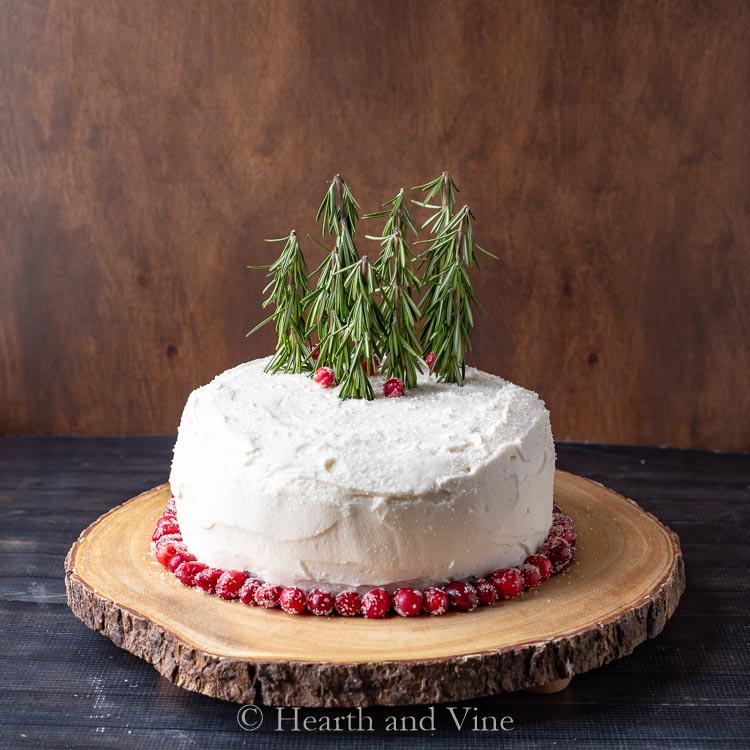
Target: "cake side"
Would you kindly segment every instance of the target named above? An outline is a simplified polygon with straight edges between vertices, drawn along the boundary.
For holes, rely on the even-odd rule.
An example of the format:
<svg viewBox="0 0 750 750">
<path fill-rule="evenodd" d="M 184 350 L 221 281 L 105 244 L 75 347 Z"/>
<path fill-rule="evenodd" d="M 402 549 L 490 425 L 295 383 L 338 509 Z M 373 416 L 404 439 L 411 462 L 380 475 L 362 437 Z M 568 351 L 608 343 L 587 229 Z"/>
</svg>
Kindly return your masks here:
<svg viewBox="0 0 750 750">
<path fill-rule="evenodd" d="M 534 393 L 469 367 L 464 388 L 440 384 L 425 376 L 407 399 L 339 400 L 335 389 L 323 390 L 303 375 L 268 375 L 262 371 L 267 360 L 256 360 L 227 371 L 189 397 L 181 422 L 170 480 L 185 543 L 202 560 L 217 567 L 252 571 L 261 578 L 287 585 L 326 585 L 333 589 L 382 585 L 439 583 L 519 563 L 542 543 L 551 525 L 554 449 L 547 410 Z"/>
</svg>

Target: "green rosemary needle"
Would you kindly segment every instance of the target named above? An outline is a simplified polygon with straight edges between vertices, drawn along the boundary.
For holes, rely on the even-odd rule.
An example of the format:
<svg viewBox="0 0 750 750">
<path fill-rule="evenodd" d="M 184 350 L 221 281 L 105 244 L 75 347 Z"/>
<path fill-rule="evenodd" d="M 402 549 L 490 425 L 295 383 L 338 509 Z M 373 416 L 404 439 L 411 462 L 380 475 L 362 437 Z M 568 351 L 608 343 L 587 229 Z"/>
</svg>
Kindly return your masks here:
<svg viewBox="0 0 750 750">
<path fill-rule="evenodd" d="M 375 298 L 378 285 L 377 273 L 367 257 L 363 256 L 359 261 L 337 271 L 343 276 L 352 304 L 349 318 L 341 332 L 331 331 L 328 336 L 337 336 L 338 342 L 330 361 L 340 386 L 339 396 L 343 399 L 354 398 L 374 399 L 374 394 L 369 377 L 369 370 L 376 357 L 380 354 L 379 343 L 384 333 L 382 314 Z M 321 357 L 323 349 L 321 345 Z"/>
<path fill-rule="evenodd" d="M 277 343 L 274 355 L 265 368 L 266 372 L 300 373 L 310 369 L 309 337 L 306 330 L 304 298 L 310 293 L 307 268 L 295 231 L 291 230 L 289 237 L 267 240 L 269 242 L 286 242 L 276 261 L 269 265 L 248 267 L 254 269 L 267 269 L 270 280 L 262 292 L 269 295 L 262 305 L 263 309 L 273 304 L 274 312 L 250 331 L 248 337 L 273 319 L 277 335 Z"/>
<path fill-rule="evenodd" d="M 417 329 L 419 310 L 413 296 L 419 292 L 421 282 L 414 269 L 415 257 L 406 240 L 406 233 L 410 230 L 417 236 L 417 231 L 412 222 L 402 189 L 397 196 L 384 205 L 392 207 L 362 218 L 388 217 L 381 237 L 366 235 L 368 239 L 381 241 L 381 252 L 374 266 L 376 274 L 380 281 L 381 311 L 383 320 L 384 334 L 381 344 L 383 356 L 381 371 L 388 378 L 395 377 L 401 379 L 406 388 L 417 388 L 417 373 L 421 371 L 421 357 Z"/>
<path fill-rule="evenodd" d="M 422 201 L 413 201 L 416 205 L 436 211 L 422 224 L 422 228 L 428 227 L 431 234 L 436 235 L 443 231 L 451 221 L 456 201 L 456 195 L 459 191 L 448 171 L 444 171 L 441 176 L 425 184 L 413 187 L 414 190 L 423 190 L 426 194 Z M 431 203 L 440 193 L 440 205 Z"/>
<path fill-rule="evenodd" d="M 388 217 L 385 225 L 383 229 L 381 237 L 388 237 L 397 229 L 405 238 L 409 229 L 414 235 L 418 237 L 418 232 L 411 219 L 405 197 L 404 189 L 402 187 L 398 194 L 392 199 L 383 205 L 383 210 L 369 214 L 363 215 L 362 219 L 368 219 Z"/>
<path fill-rule="evenodd" d="M 432 367 L 439 381 L 463 385 L 465 376 L 465 355 L 471 348 L 470 334 L 474 324 L 472 309 L 472 303 L 484 312 L 476 299 L 467 269 L 477 265 L 475 249 L 491 257 L 497 258 L 473 242 L 473 227 L 474 217 L 467 205 L 456 213 L 439 233 L 430 246 L 421 256 L 427 262 L 423 282 L 429 287 L 420 304 L 422 317 L 421 340 L 423 351 L 435 353 L 435 360 Z"/>
<path fill-rule="evenodd" d="M 347 230 L 351 237 L 355 232 L 359 205 L 345 180 L 340 174 L 335 174 L 316 214 L 316 223 L 322 219 L 322 228 L 323 234 L 329 234 L 340 236 Z"/>
</svg>

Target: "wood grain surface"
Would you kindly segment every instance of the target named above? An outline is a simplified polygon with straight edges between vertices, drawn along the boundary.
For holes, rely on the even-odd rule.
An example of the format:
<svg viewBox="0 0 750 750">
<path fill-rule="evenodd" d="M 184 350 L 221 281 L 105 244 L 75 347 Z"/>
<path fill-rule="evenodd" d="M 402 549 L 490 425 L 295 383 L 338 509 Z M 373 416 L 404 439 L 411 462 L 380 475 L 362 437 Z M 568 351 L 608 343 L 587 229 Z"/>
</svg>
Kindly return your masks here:
<svg viewBox="0 0 750 750">
<path fill-rule="evenodd" d="M 350 180 L 365 209 L 449 167 L 477 216 L 477 239 L 501 257 L 485 264 L 476 286 L 490 316 L 478 320 L 471 362 L 538 391 L 552 410 L 555 437 L 750 450 L 749 246 L 750 240 L 750 4 L 739 0 L 568 2 L 275 2 L 5 1 L 0 3 L 0 423 L 0 433 L 87 433 L 174 432 L 187 393 L 223 369 L 271 350 L 270 329 L 246 341 L 244 335 L 260 318 L 261 274 L 244 268 L 271 257 L 263 238 L 308 231 L 326 179 L 339 170 Z"/>
<path fill-rule="evenodd" d="M 297 706 L 354 706 L 416 704 L 464 700 L 560 681 L 627 655 L 648 638 L 658 635 L 674 612 L 686 583 L 678 538 L 638 505 L 591 481 L 558 471 L 555 480 L 555 499 L 576 522 L 577 550 L 569 568 L 520 598 L 465 614 L 453 612 L 444 617 L 390 618 L 378 621 L 355 618 L 301 616 L 228 602 L 182 585 L 156 562 L 151 553 L 150 535 L 171 494 L 164 484 L 116 508 L 83 531 L 66 559 L 66 585 L 70 609 L 89 627 L 109 637 L 117 645 L 152 663 L 159 672 L 180 686 L 233 702 Z"/>
</svg>

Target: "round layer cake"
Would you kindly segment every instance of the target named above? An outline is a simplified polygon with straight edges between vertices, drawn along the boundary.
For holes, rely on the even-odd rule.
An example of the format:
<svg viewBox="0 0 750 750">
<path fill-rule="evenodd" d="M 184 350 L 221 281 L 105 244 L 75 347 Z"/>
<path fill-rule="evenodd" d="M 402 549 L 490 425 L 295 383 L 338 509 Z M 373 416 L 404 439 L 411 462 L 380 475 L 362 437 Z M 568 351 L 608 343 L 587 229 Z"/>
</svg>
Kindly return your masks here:
<svg viewBox="0 0 750 750">
<path fill-rule="evenodd" d="M 376 400 L 339 400 L 337 388 L 324 389 L 304 375 L 264 373 L 265 358 L 230 369 L 190 395 L 179 427 L 170 480 L 184 542 L 200 561 L 215 567 L 249 571 L 264 580 L 282 585 L 323 586 L 333 590 L 404 584 L 420 586 L 484 574 L 500 567 L 518 565 L 541 544 L 551 527 L 555 456 L 548 411 L 536 394 L 482 371 L 467 367 L 465 387 L 439 383 L 424 373 L 418 387 L 399 399 L 382 397 L 382 378 L 372 377 Z"/>
</svg>

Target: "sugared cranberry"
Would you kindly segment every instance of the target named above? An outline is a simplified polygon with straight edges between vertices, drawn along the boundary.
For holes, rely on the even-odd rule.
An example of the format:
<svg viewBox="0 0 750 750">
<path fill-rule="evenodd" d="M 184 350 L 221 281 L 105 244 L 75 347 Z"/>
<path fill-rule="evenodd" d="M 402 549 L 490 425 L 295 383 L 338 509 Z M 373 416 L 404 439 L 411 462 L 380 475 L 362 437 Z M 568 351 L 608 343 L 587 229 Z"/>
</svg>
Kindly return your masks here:
<svg viewBox="0 0 750 750">
<path fill-rule="evenodd" d="M 183 541 L 182 535 L 178 533 L 179 534 L 166 534 L 160 537 L 156 542 L 158 544 L 162 544 L 170 541 L 177 543 L 182 543 Z"/>
<path fill-rule="evenodd" d="M 539 571 L 542 581 L 548 580 L 554 572 L 554 566 L 548 557 L 543 554 L 537 554 L 526 557 L 525 562 L 536 567 Z"/>
<path fill-rule="evenodd" d="M 184 562 L 191 562 L 196 560 L 196 557 L 190 553 L 186 551 L 176 553 L 168 562 L 167 566 L 170 571 L 174 573 L 177 569 L 180 564 Z"/>
<path fill-rule="evenodd" d="M 553 503 L 553 514 L 562 514 L 562 511 L 559 505 L 555 503 Z"/>
<path fill-rule="evenodd" d="M 333 595 L 328 591 L 315 588 L 308 591 L 307 602 L 308 609 L 314 614 L 321 616 L 330 615 L 334 608 L 335 603 Z"/>
<path fill-rule="evenodd" d="M 367 592 L 362 598 L 362 610 L 365 617 L 369 619 L 379 619 L 385 617 L 391 605 L 391 598 L 387 591 L 381 588 L 376 588 Z"/>
<path fill-rule="evenodd" d="M 176 501 L 173 495 L 168 502 L 164 512 L 162 516 L 176 516 Z"/>
<path fill-rule="evenodd" d="M 560 541 L 569 546 L 573 545 L 575 541 L 575 536 L 564 529 L 553 527 L 545 541 L 538 551 L 546 554 L 546 548 L 549 548 L 553 544 Z"/>
<path fill-rule="evenodd" d="M 449 600 L 447 594 L 441 589 L 431 587 L 423 590 L 423 608 L 425 612 L 431 615 L 436 616 L 444 615 L 448 611 L 449 605 Z"/>
<path fill-rule="evenodd" d="M 479 600 L 476 588 L 470 583 L 463 581 L 452 581 L 445 586 L 445 591 L 449 598 L 451 605 L 460 611 L 465 612 L 473 611 L 477 607 Z"/>
<path fill-rule="evenodd" d="M 333 386 L 335 382 L 335 375 L 333 370 L 329 367 L 319 367 L 314 374 L 314 381 L 324 388 L 329 388 Z"/>
<path fill-rule="evenodd" d="M 165 535 L 180 535 L 180 529 L 175 517 L 167 516 L 163 516 L 158 521 L 152 536 L 152 541 L 157 541 Z"/>
<path fill-rule="evenodd" d="M 573 546 L 575 542 L 575 536 L 567 531 L 563 528 L 553 526 L 544 542 L 537 551 L 542 554 L 548 554 L 548 550 L 553 546 L 559 543 L 569 546 Z"/>
<path fill-rule="evenodd" d="M 194 575 L 194 585 L 197 587 L 210 594 L 215 593 L 216 585 L 223 572 L 221 569 L 207 567 Z"/>
<path fill-rule="evenodd" d="M 402 381 L 398 378 L 391 378 L 385 382 L 383 388 L 384 395 L 387 397 L 399 397 L 403 395 L 404 386 Z"/>
<path fill-rule="evenodd" d="M 158 528 L 168 528 L 171 530 L 166 533 L 179 533 L 179 525 L 174 515 L 162 515 L 158 520 L 156 526 Z M 170 531 L 176 527 L 176 532 Z"/>
<path fill-rule="evenodd" d="M 346 616 L 355 616 L 360 614 L 362 606 L 362 600 L 358 592 L 352 590 L 340 592 L 335 598 L 335 607 L 339 614 Z"/>
<path fill-rule="evenodd" d="M 565 543 L 561 539 L 552 543 L 549 548 L 545 553 L 553 564 L 556 571 L 559 571 L 569 563 L 572 557 L 572 550 L 571 546 Z"/>
<path fill-rule="evenodd" d="M 521 573 L 515 568 L 505 568 L 494 571 L 490 576 L 490 580 L 495 587 L 500 598 L 505 599 L 511 599 L 520 594 L 524 588 L 524 579 Z"/>
<path fill-rule="evenodd" d="M 518 568 L 524 579 L 524 589 L 527 590 L 533 588 L 541 583 L 542 579 L 539 569 L 535 566 L 527 563 L 524 563 Z"/>
<path fill-rule="evenodd" d="M 185 585 L 191 587 L 195 586 L 195 576 L 206 568 L 205 564 L 195 561 L 183 561 L 174 571 L 175 576 Z"/>
<path fill-rule="evenodd" d="M 243 584 L 238 594 L 238 597 L 242 603 L 251 606 L 255 606 L 255 593 L 258 588 L 263 585 L 263 581 L 255 577 L 248 577 Z"/>
<path fill-rule="evenodd" d="M 497 600 L 498 596 L 497 591 L 493 583 L 484 578 L 478 578 L 473 584 L 477 591 L 480 603 L 486 606 L 492 605 Z"/>
<path fill-rule="evenodd" d="M 395 591 L 393 595 L 393 607 L 396 613 L 403 617 L 412 617 L 418 615 L 423 605 L 423 597 L 421 592 L 412 588 L 404 587 Z"/>
<path fill-rule="evenodd" d="M 282 587 L 277 585 L 265 583 L 255 589 L 254 600 L 257 605 L 267 608 L 273 608 L 279 606 L 280 598 Z"/>
<path fill-rule="evenodd" d="M 306 596 L 303 590 L 297 587 L 286 587 L 281 591 L 279 602 L 282 609 L 289 614 L 300 614 L 305 611 L 306 603 Z"/>
<path fill-rule="evenodd" d="M 311 352 L 311 359 L 315 362 L 318 360 L 320 352 L 319 350 L 319 346 L 315 346 L 313 350 Z"/>
<path fill-rule="evenodd" d="M 160 564 L 166 567 L 168 564 L 171 558 L 179 552 L 185 552 L 188 550 L 182 542 L 173 540 L 174 539 L 164 540 L 160 539 L 155 548 L 155 557 Z"/>
<path fill-rule="evenodd" d="M 435 362 L 436 357 L 433 351 L 426 355 L 425 361 L 429 369 L 432 370 Z"/>
<path fill-rule="evenodd" d="M 561 514 L 555 514 L 553 518 L 552 530 L 555 531 L 564 530 L 574 536 L 575 534 L 575 526 L 573 520 L 568 516 Z"/>
<path fill-rule="evenodd" d="M 224 571 L 216 582 L 215 593 L 221 598 L 227 600 L 238 599 L 239 592 L 246 579 L 245 572 L 234 570 Z"/>
</svg>

